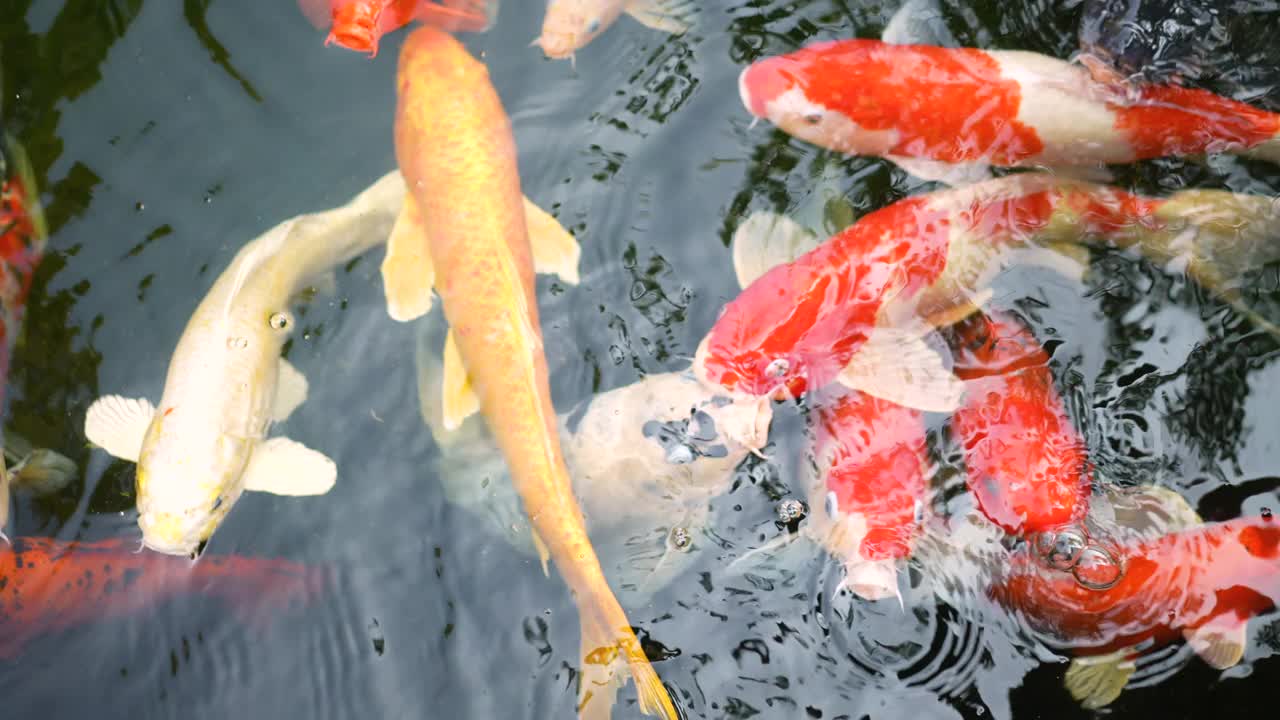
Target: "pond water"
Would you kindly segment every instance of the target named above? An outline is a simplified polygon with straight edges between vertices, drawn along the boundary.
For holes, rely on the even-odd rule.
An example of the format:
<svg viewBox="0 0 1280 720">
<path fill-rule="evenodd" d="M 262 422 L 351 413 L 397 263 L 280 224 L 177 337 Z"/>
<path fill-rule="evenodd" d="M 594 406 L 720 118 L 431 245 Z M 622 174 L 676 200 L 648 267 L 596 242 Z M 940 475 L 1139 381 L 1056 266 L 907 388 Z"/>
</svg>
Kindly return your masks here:
<svg viewBox="0 0 1280 720">
<path fill-rule="evenodd" d="M 406 32 L 386 36 L 375 59 L 329 46 L 290 1 L 0 0 L 4 126 L 28 147 L 52 232 L 8 381 L 6 427 L 77 461 L 83 475 L 54 497 L 15 496 L 10 535 L 87 540 L 137 536 L 133 466 L 88 448 L 82 426 L 88 404 L 105 392 L 158 399 L 174 344 L 203 293 L 243 244 L 288 217 L 341 205 L 396 165 L 392 138 L 397 54 Z M 563 582 L 446 499 L 432 472 L 436 449 L 416 406 L 415 329 L 387 318 L 379 274 L 380 248 L 343 269 L 336 290 L 303 306 L 287 356 L 310 379 L 310 398 L 277 431 L 331 456 L 340 468 L 335 490 L 315 499 L 249 494 L 240 500 L 204 552 L 281 558 L 334 568 L 336 580 L 317 601 L 254 628 L 187 594 L 128 616 L 41 635 L 19 656 L 0 662 L 0 718 L 313 717 L 573 718 L 579 618 Z M 487 64 L 514 127 L 524 192 L 558 217 L 582 241 L 581 285 L 538 279 L 547 344 L 559 348 L 552 377 L 554 401 L 561 410 L 649 375 L 682 369 L 737 288 L 728 242 L 749 211 L 812 209 L 819 176 L 834 177 L 858 215 L 933 187 L 880 160 L 833 155 L 751 119 L 739 100 L 737 78 L 745 63 L 817 40 L 879 35 L 897 3 L 759 0 L 707 1 L 697 30 L 676 38 L 623 18 L 569 62 L 547 60 L 529 44 L 541 25 L 543 3 L 506 0 L 492 31 L 462 38 Z M 628 610 L 658 671 L 688 718 L 1046 718 L 1090 716 L 1061 687 L 1065 658 L 932 598 L 908 595 L 906 607 L 831 597 L 837 564 L 814 550 L 807 560 L 728 575 L 726 564 L 785 531 L 776 518 L 780 500 L 806 497 L 799 476 L 802 420 L 795 407 L 778 405 L 770 461 L 749 458 L 713 505 L 711 543 L 668 586 Z M 1180 492 L 1209 521 L 1280 504 L 1278 343 L 1187 279 L 1124 254 L 1099 253 L 1082 288 L 1040 268 L 1014 268 L 1000 277 L 996 294 L 1052 343 L 1052 369 L 1073 420 L 1089 444 L 1101 483 L 1159 483 Z M 1183 645 L 1157 650 L 1109 711 L 1120 717 L 1251 717 L 1276 712 L 1280 619 L 1274 611 L 1252 620 L 1244 661 L 1228 671 L 1211 670 Z M 1077 49 L 1078 3 L 944 2 L 951 29 L 964 45 L 1032 50 L 1065 58 Z M 1277 195 L 1280 168 L 1225 155 L 1117 167 L 1117 185 L 1154 195 L 1187 186 Z M 1267 318 L 1280 319 L 1280 280 L 1273 267 L 1251 274 L 1246 299 Z M 1224 73 L 1215 89 L 1275 109 L 1280 97 L 1257 79 Z M 959 488 L 960 451 L 939 438 L 945 417 L 928 416 L 941 479 Z M 614 717 L 640 717 L 628 686 Z"/>
</svg>

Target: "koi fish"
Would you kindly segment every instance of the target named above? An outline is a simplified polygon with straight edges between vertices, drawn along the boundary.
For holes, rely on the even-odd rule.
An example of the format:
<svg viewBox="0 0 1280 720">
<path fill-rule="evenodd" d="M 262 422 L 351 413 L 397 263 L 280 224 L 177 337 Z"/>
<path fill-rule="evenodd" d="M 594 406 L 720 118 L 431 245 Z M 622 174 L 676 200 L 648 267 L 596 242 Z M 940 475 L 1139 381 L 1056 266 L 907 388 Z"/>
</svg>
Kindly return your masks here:
<svg viewBox="0 0 1280 720">
<path fill-rule="evenodd" d="M 1065 681 L 1069 690 L 1091 708 L 1108 704 L 1122 689 L 1132 671 L 1136 647 L 1149 643 L 1165 644 L 1182 636 L 1209 665 L 1222 670 L 1241 661 L 1247 642 L 1247 619 L 1274 608 L 1280 595 L 1280 526 L 1268 514 L 1186 528 L 1151 539 L 1103 543 L 1081 549 L 1076 565 L 1068 572 L 1047 566 L 1029 551 L 1014 553 L 1006 570 L 990 585 L 990 596 L 1003 606 L 1017 611 L 1026 622 L 1049 639 L 1070 647 L 1075 654 L 1097 659 L 1074 665 Z"/>
<path fill-rule="evenodd" d="M 841 153 L 884 157 L 920 178 L 958 184 L 989 176 L 989 167 L 1089 167 L 1175 155 L 1232 151 L 1280 164 L 1280 116 L 1203 90 L 1167 85 L 1136 86 L 1129 97 L 1120 97 L 1111 85 L 1094 80 L 1084 67 L 1035 53 L 890 43 L 872 38 L 815 43 L 792 53 L 758 60 L 740 73 L 739 88 L 743 104 L 755 117 L 767 120 L 794 137 Z"/>
<path fill-rule="evenodd" d="M 244 620 L 261 624 L 264 609 L 289 607 L 314 598 L 326 581 L 326 571 L 282 560 L 233 556 L 205 556 L 194 562 L 154 553 L 138 553 L 134 541 L 116 539 L 98 542 L 65 541 L 46 538 L 16 537 L 11 548 L 0 552 L 0 660 L 12 660 L 19 656 L 28 643 L 42 634 L 133 614 L 181 595 L 208 593 L 229 605 Z"/>
<path fill-rule="evenodd" d="M 1092 480 L 1087 448 L 1065 411 L 1048 366 L 1049 356 L 1028 329 L 1010 313 L 989 310 L 953 326 L 957 339 L 954 371 L 966 382 L 965 402 L 951 417 L 951 426 L 963 445 L 968 487 L 977 499 L 979 509 L 1006 532 L 1016 535 L 1051 532 L 1082 519 L 1086 512 Z"/>
<path fill-rule="evenodd" d="M 511 124 L 485 67 L 449 34 L 428 26 L 413 31 L 402 48 L 399 66 L 395 143 L 397 160 L 409 191 L 382 265 L 389 312 L 395 319 L 412 319 L 430 310 L 432 287 L 439 293 L 450 330 L 444 349 L 444 426 L 452 429 L 473 412 L 480 411 L 501 450 L 528 515 L 543 563 L 552 557 L 579 605 L 583 656 L 580 712 L 607 713 L 620 680 L 615 664 L 625 660 L 636 683 L 641 711 L 671 720 L 677 717 L 672 701 L 644 653 L 620 604 L 610 589 L 588 537 L 563 458 L 550 391 L 534 287 L 534 266 L 564 268 L 576 281 L 578 245 L 556 222 L 522 197 Z"/>
<path fill-rule="evenodd" d="M 736 404 L 715 394 L 686 371 L 649 375 L 639 381 L 598 395 L 558 418 L 566 463 L 589 532 L 607 577 L 626 605 L 642 601 L 676 577 L 705 545 L 710 499 L 727 488 L 735 469 L 753 448 L 765 445 L 771 419 L 770 408 Z M 455 430 L 444 429 L 442 349 L 447 327 L 439 313 L 432 312 L 418 321 L 416 354 L 420 410 L 439 451 L 431 473 L 440 480 L 448 499 L 485 519 L 492 530 L 521 552 L 536 556 L 529 524 L 493 436 L 479 417 L 470 416 Z M 567 355 L 547 355 L 553 374 L 557 358 L 567 362 Z M 557 327 L 553 313 L 545 313 L 544 326 Z"/>
<path fill-rule="evenodd" d="M 693 367 L 700 378 L 727 391 L 755 396 L 795 396 L 836 383 L 912 408 L 948 412 L 957 408 L 965 389 L 942 355 L 924 340 L 935 328 L 952 324 L 975 312 L 991 297 L 990 282 L 1014 263 L 1044 264 L 1078 280 L 1084 276 L 1090 250 L 1079 243 L 1137 250 L 1154 262 L 1179 269 L 1241 311 L 1262 328 L 1280 335 L 1280 329 L 1247 308 L 1238 295 L 1241 271 L 1280 257 L 1280 246 L 1270 240 L 1280 229 L 1280 207 L 1270 198 L 1217 191 L 1183 191 L 1165 199 L 1147 198 L 1104 186 L 1039 173 L 1021 174 L 908 198 L 871 213 L 798 258 L 765 271 L 727 306 L 697 351 Z"/>
<path fill-rule="evenodd" d="M 34 275 L 46 247 L 48 235 L 29 162 L 21 146 L 6 133 L 0 143 L 0 407 L 4 398 L 4 379 L 8 377 L 9 363 L 21 332 L 26 303 Z M 65 487 L 77 472 L 76 465 L 68 458 L 51 450 L 31 447 L 24 439 L 10 433 L 0 443 L 4 447 L 0 459 L 0 538 L 9 521 L 10 485 L 49 495 Z"/>
<path fill-rule="evenodd" d="M 146 400 L 107 395 L 93 402 L 85 417 L 86 438 L 115 457 L 137 463 L 138 521 L 146 546 L 163 553 L 190 554 L 212 534 L 245 490 L 298 496 L 323 494 L 333 487 L 338 469 L 329 457 L 284 437 L 265 437 L 272 423 L 286 419 L 306 398 L 308 387 L 305 376 L 280 355 L 295 325 L 290 300 L 314 282 L 323 281 L 334 268 L 385 242 L 403 197 L 404 183 L 398 173 L 390 173 L 343 207 L 286 220 L 243 247 L 197 307 L 175 348 L 158 408 Z"/>
<path fill-rule="evenodd" d="M 556 59 L 573 58 L 576 51 L 584 47 L 602 33 L 624 13 L 650 28 L 679 35 L 691 29 L 697 20 L 698 8 L 694 0 L 549 0 L 541 34 L 532 44 L 542 48 L 547 57 Z"/>
<path fill-rule="evenodd" d="M 299 4 L 304 13 L 318 29 L 331 28 L 324 45 L 335 44 L 353 51 L 367 53 L 371 58 L 376 56 L 381 37 L 397 30 L 416 20 L 452 32 L 487 32 L 497 19 L 499 0 L 377 0 L 299 0 Z"/>
</svg>

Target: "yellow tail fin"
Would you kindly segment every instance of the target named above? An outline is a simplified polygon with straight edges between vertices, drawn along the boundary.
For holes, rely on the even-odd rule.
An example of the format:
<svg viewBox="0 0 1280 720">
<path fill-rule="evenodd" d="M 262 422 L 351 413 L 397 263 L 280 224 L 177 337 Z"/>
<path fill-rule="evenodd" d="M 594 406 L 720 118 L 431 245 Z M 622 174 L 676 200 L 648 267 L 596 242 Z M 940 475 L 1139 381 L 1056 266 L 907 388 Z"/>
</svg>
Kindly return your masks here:
<svg viewBox="0 0 1280 720">
<path fill-rule="evenodd" d="M 618 690 L 625 682 L 620 665 L 625 662 L 636 684 L 640 708 L 643 713 L 666 720 L 680 720 L 667 690 L 642 650 L 638 639 L 628 626 L 612 632 L 583 612 L 581 648 L 582 660 L 579 695 L 579 716 L 581 720 L 608 720 Z"/>
</svg>

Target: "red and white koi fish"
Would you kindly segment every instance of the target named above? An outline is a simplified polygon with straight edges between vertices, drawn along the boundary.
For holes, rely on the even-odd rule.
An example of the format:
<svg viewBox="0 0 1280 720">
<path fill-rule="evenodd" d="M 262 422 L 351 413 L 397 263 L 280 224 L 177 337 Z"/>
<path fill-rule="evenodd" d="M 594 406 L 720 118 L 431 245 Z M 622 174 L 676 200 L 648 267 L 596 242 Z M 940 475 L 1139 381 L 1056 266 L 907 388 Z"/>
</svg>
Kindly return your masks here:
<svg viewBox="0 0 1280 720">
<path fill-rule="evenodd" d="M 1280 524 L 1267 515 L 1185 528 L 1158 537 L 1085 547 L 1069 572 L 1045 565 L 1029 547 L 1017 552 L 989 588 L 990 595 L 1001 605 L 1015 611 L 1033 628 L 1080 656 L 1093 656 L 1092 662 L 1075 662 L 1064 681 L 1070 691 L 1088 707 L 1101 707 L 1119 695 L 1132 672 L 1136 646 L 1167 643 L 1183 636 L 1206 663 L 1222 670 L 1241 661 L 1247 642 L 1248 618 L 1273 609 L 1280 598 Z"/>
<path fill-rule="evenodd" d="M 1107 187 L 1039 173 L 1023 173 L 963 187 L 910 197 L 869 214 L 805 254 L 763 272 L 727 306 L 697 350 L 693 367 L 699 378 L 729 391 L 756 396 L 794 396 L 837 383 L 916 409 L 949 412 L 957 407 L 965 389 L 946 361 L 923 340 L 934 328 L 949 325 L 975 312 L 990 296 L 989 283 L 1004 269 L 1017 262 L 1044 263 L 1080 278 L 1089 252 L 1077 242 L 1138 250 L 1153 261 L 1184 270 L 1189 276 L 1244 311 L 1256 323 L 1275 333 L 1277 328 L 1238 303 L 1238 272 L 1280 255 L 1280 244 L 1269 241 L 1280 229 L 1280 208 L 1269 198 L 1216 191 L 1184 191 L 1165 199 L 1145 198 Z"/>
<path fill-rule="evenodd" d="M 206 555 L 197 561 L 136 550 L 137 541 L 120 539 L 86 543 L 26 537 L 15 539 L 12 547 L 0 551 L 0 661 L 16 658 L 27 644 L 40 635 L 138 612 L 175 597 L 208 593 L 222 600 L 246 620 L 261 623 L 268 608 L 285 608 L 314 599 L 326 581 L 327 571 L 277 559 Z"/>
<path fill-rule="evenodd" d="M 840 585 L 871 601 L 892 596 L 901 600 L 897 579 L 898 562 L 910 556 L 921 516 L 930 464 L 925 445 L 925 427 L 921 413 L 863 393 L 852 391 L 815 409 L 810 418 L 820 482 L 814 483 L 810 501 L 812 513 L 804 532 L 812 536 L 835 557 L 844 562 L 846 575 Z"/>
<path fill-rule="evenodd" d="M 1086 446 L 1065 411 L 1048 365 L 1049 357 L 1026 326 L 1006 312 L 991 311 L 972 317 L 954 327 L 959 342 L 955 343 L 955 373 L 966 382 L 965 401 L 951 418 L 951 426 L 963 445 L 968 486 L 986 517 L 1007 532 L 1017 535 L 1052 531 L 1079 520 L 1086 514 L 1092 481 Z"/>
<path fill-rule="evenodd" d="M 1206 91 L 1178 86 L 1142 85 L 1124 97 L 1108 84 L 1097 82 L 1084 67 L 1032 52 L 895 44 L 873 39 L 850 39 L 812 44 L 794 52 L 757 61 L 742 71 L 738 82 L 743 103 L 750 112 L 798 138 L 846 154 L 885 157 L 918 177 L 955 183 L 984 176 L 988 167 L 1064 167 L 1125 163 L 1157 157 L 1223 152 L 1243 153 L 1280 164 L 1280 116 Z"/>
<path fill-rule="evenodd" d="M 3 404 L 10 361 L 21 331 L 27 301 L 36 269 L 43 256 L 48 236 L 32 172 L 23 149 L 6 134 L 0 146 L 0 408 Z M 77 472 L 75 464 L 60 454 L 46 449 L 31 449 L 22 438 L 10 437 L 8 443 L 0 442 L 4 452 L 0 457 L 0 538 L 8 521 L 11 483 L 43 493 L 55 492 L 65 486 Z M 13 467 L 7 467 L 7 460 L 16 461 Z"/>
<path fill-rule="evenodd" d="M 299 6 L 318 29 L 331 28 L 325 45 L 333 44 L 376 57 L 380 38 L 405 26 L 416 20 L 450 32 L 486 32 L 496 19 L 500 0 L 299 0 Z"/>
</svg>

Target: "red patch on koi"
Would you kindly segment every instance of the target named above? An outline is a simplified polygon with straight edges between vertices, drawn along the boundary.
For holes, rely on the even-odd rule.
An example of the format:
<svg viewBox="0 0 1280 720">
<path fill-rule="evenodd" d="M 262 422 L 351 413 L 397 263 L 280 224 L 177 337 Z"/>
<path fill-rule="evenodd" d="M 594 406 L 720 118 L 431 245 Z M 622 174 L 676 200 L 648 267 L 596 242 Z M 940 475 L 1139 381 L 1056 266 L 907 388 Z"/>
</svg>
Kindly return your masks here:
<svg viewBox="0 0 1280 720">
<path fill-rule="evenodd" d="M 1115 127 L 1124 132 L 1139 158 L 1189 154 L 1253 147 L 1280 135 L 1280 116 L 1200 89 L 1171 86 L 1144 86 L 1139 101 L 1127 106 L 1108 106 L 1116 115 Z"/>
</svg>

